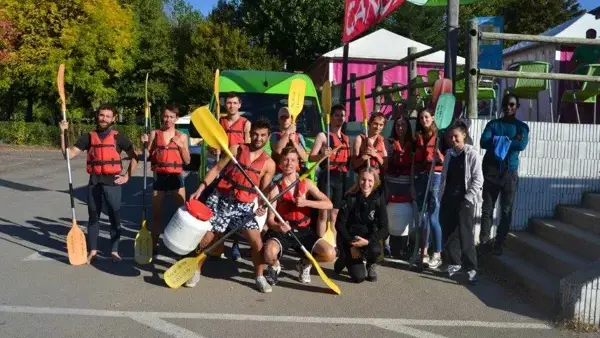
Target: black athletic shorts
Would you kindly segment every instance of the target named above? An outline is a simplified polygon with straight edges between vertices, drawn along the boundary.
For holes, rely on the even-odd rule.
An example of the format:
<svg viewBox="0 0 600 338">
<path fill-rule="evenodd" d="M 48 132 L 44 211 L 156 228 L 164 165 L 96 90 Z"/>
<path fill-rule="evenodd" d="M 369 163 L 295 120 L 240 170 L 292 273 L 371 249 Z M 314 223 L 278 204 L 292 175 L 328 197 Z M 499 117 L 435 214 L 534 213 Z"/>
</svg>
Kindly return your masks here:
<svg viewBox="0 0 600 338">
<path fill-rule="evenodd" d="M 177 190 L 184 187 L 184 180 L 182 174 L 158 174 L 154 174 L 153 190 L 158 191 L 168 191 Z"/>
<path fill-rule="evenodd" d="M 342 204 L 343 198 L 346 191 L 345 184 L 345 178 L 346 174 L 339 172 L 330 172 L 330 186 L 331 192 L 330 198 L 332 202 L 334 209 L 340 209 Z M 318 187 L 321 192 L 327 194 L 327 173 L 323 171 L 320 174 L 318 180 Z"/>
<path fill-rule="evenodd" d="M 282 233 L 271 230 L 268 230 L 263 239 L 263 243 L 266 243 L 269 239 L 273 239 L 277 241 L 280 246 L 280 251 L 278 257 L 279 259 L 283 254 L 283 252 L 289 249 L 293 249 L 300 254 L 303 254 L 301 247 L 291 234 L 287 233 Z M 314 230 L 310 226 L 306 229 L 292 229 L 292 230 L 298 239 L 306 249 L 307 251 L 312 252 L 315 245 L 320 238 L 316 234 Z"/>
</svg>

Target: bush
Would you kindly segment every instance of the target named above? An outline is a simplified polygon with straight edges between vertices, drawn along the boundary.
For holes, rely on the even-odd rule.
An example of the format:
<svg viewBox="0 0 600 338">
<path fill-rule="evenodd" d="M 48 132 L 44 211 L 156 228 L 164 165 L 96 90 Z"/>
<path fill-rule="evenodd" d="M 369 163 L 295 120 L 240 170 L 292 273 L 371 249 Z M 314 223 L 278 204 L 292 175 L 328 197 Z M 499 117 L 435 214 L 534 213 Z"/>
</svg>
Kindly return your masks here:
<svg viewBox="0 0 600 338">
<path fill-rule="evenodd" d="M 59 126 L 49 125 L 39 122 L 9 121 L 0 121 L 0 141 L 4 143 L 22 145 L 31 145 L 53 147 L 60 147 Z M 71 121 L 68 136 L 68 144 L 73 145 L 80 136 L 94 129 L 96 125 Z M 137 150 L 141 149 L 140 137 L 143 132 L 143 126 L 128 124 L 123 125 L 117 125 L 116 129 L 128 136 L 135 145 Z"/>
</svg>

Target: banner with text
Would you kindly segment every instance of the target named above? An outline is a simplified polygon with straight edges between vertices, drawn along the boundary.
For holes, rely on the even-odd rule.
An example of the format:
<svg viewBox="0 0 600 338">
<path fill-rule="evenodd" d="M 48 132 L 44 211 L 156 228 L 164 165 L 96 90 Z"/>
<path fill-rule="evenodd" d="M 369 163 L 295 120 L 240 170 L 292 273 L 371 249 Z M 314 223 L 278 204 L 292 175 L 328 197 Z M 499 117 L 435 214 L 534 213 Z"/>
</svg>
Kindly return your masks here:
<svg viewBox="0 0 600 338">
<path fill-rule="evenodd" d="M 353 39 L 357 36 L 385 18 L 392 12 L 401 6 L 406 0 L 345 0 L 344 24 L 343 29 L 343 37 L 342 42 L 345 44 Z"/>
</svg>

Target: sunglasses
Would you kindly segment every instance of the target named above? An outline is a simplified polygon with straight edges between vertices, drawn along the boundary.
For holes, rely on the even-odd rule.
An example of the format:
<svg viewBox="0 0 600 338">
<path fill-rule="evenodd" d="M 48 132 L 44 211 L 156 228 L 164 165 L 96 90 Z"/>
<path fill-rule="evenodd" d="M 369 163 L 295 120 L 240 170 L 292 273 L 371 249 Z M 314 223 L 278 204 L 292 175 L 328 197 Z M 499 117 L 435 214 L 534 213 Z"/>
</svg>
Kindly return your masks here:
<svg viewBox="0 0 600 338">
<path fill-rule="evenodd" d="M 279 119 L 286 120 L 291 117 L 288 115 L 287 116 L 285 115 L 281 116 L 280 115 Z"/>
<path fill-rule="evenodd" d="M 508 107 L 512 107 L 511 108 L 516 106 L 516 103 L 514 102 L 509 102 L 508 105 Z"/>
</svg>

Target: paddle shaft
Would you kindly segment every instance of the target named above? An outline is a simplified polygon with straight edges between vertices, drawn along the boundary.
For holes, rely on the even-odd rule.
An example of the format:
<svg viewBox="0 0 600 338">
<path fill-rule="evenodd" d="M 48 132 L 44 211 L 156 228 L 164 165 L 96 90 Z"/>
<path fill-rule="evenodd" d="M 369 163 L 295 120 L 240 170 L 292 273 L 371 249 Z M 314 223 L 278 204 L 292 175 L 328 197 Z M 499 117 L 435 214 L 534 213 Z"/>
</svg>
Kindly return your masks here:
<svg viewBox="0 0 600 338">
<path fill-rule="evenodd" d="M 66 155 L 68 171 L 69 185 L 70 201 L 72 212 L 72 219 L 74 223 L 76 219 L 75 213 L 74 200 L 71 167 L 69 149 L 68 133 L 68 129 L 64 131 L 65 147 Z M 63 105 L 62 113 L 63 115 L 63 120 L 67 121 L 66 120 L 66 110 L 64 104 Z"/>
<path fill-rule="evenodd" d="M 144 142 L 143 147 L 143 154 L 144 158 L 143 169 L 144 176 L 143 177 L 142 205 L 142 220 L 145 221 L 146 219 L 146 202 L 145 195 L 147 187 L 147 142 Z M 144 134 L 148 136 L 148 128 L 149 108 L 147 95 L 148 73 L 146 74 L 145 99 L 145 107 L 144 130 Z"/>
<path fill-rule="evenodd" d="M 331 198 L 330 175 L 330 156 L 327 156 L 327 162 L 326 177 L 327 181 L 326 182 L 326 190 L 327 196 L 330 200 Z M 327 149 L 331 148 L 330 147 L 330 117 L 326 120 L 328 120 L 327 129 Z M 327 210 L 327 222 L 330 223 L 331 221 L 331 210 Z"/>
</svg>

